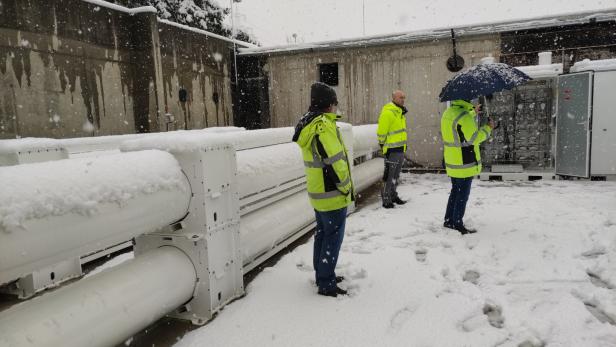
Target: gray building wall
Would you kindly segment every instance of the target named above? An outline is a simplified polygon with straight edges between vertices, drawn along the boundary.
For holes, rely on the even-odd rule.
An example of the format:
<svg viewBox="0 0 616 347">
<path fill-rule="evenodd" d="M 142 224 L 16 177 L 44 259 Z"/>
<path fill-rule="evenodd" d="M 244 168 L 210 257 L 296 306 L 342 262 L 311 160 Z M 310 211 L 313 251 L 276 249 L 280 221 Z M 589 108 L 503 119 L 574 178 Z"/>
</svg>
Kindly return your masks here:
<svg viewBox="0 0 616 347">
<path fill-rule="evenodd" d="M 212 38 L 205 37 L 198 33 L 185 30 L 159 22 L 160 49 L 161 55 L 165 110 L 174 115 L 174 122 L 169 129 L 195 129 L 216 126 L 233 125 L 230 75 L 231 53 L 228 42 Z M 180 89 L 186 90 L 188 99 L 184 102 L 179 100 Z"/>
<path fill-rule="evenodd" d="M 310 85 L 319 78 L 318 63 L 339 63 L 339 85 L 334 87 L 337 91 L 339 102 L 339 109 L 343 114 L 342 120 L 355 124 L 376 123 L 382 106 L 391 100 L 391 92 L 396 89 L 404 90 L 407 94 L 409 141 L 410 147 L 407 155 L 412 161 L 421 166 L 436 167 L 441 166 L 442 154 L 442 143 L 440 137 L 440 115 L 446 105 L 438 101 L 438 96 L 442 87 L 453 74 L 447 70 L 445 64 L 452 51 L 450 40 L 434 40 L 401 44 L 327 50 L 312 52 L 285 53 L 281 54 L 273 53 L 269 56 L 266 68 L 269 74 L 271 127 L 293 126 L 308 107 Z M 492 55 L 498 60 L 500 49 L 499 34 L 458 38 L 457 52 L 464 57 L 467 67 L 477 63 L 485 56 Z"/>
<path fill-rule="evenodd" d="M 0 9 L 0 138 L 11 138 L 29 136 L 57 138 L 151 132 L 180 128 L 190 129 L 216 125 L 231 125 L 231 89 L 228 77 L 231 43 L 191 31 L 157 22 L 155 13 L 129 13 L 78 0 L 3 0 Z M 180 103 L 177 99 L 179 86 L 184 86 L 189 94 L 188 102 Z M 210 58 L 214 52 L 220 52 L 220 60 L 215 62 Z M 175 120 L 169 123 L 165 113 L 173 115 Z M 217 103 L 212 100 L 213 90 L 218 94 Z"/>
</svg>

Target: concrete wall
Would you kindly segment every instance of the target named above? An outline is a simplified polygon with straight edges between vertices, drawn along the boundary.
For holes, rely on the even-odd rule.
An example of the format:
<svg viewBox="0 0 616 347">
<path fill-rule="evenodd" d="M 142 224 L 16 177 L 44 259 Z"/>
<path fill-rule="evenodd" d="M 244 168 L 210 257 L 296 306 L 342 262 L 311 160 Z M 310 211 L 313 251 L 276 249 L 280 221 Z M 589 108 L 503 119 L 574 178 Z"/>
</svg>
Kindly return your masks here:
<svg viewBox="0 0 616 347">
<path fill-rule="evenodd" d="M 232 123 L 230 102 L 231 96 L 228 78 L 229 42 L 208 37 L 202 34 L 158 23 L 155 13 L 147 12 L 137 13 L 115 10 L 78 0 L 2 0 L 0 8 L 0 139 L 29 136 L 62 138 L 95 135 L 106 135 L 167 130 L 168 126 L 172 128 L 199 128 Z M 177 88 L 184 84 L 192 97 L 186 105 L 177 105 Z M 222 52 L 222 60 L 215 64 L 205 58 L 212 52 Z M 190 122 L 183 124 L 182 107 L 191 110 Z M 165 104 L 168 112 L 176 117 L 175 123 L 166 124 Z M 212 90 L 219 92 L 219 103 L 210 102 Z M 210 112 L 213 120 L 217 114 L 220 121 L 205 122 Z"/>
<path fill-rule="evenodd" d="M 291 54 L 273 54 L 268 58 L 267 69 L 269 73 L 271 127 L 293 126 L 306 110 L 309 104 L 309 92 L 311 83 L 318 80 L 318 64 L 338 62 L 339 66 L 339 85 L 335 87 L 339 101 L 339 109 L 344 115 L 342 120 L 355 124 L 377 123 L 381 107 L 391 99 L 391 92 L 396 89 L 403 89 L 407 94 L 407 104 L 409 111 L 407 118 L 410 148 L 408 155 L 412 161 L 420 165 L 433 167 L 440 166 L 442 158 L 442 144 L 440 138 L 440 115 L 446 106 L 438 101 L 438 95 L 445 82 L 453 75 L 445 67 L 446 60 L 452 53 L 450 40 L 439 40 L 404 44 L 333 50 L 308 53 L 302 52 Z M 500 51 L 499 34 L 458 39 L 458 53 L 464 57 L 467 67 L 476 64 L 481 58 L 491 54 L 497 58 Z"/>
<path fill-rule="evenodd" d="M 174 121 L 169 128 L 180 129 L 190 129 L 229 125 L 233 124 L 230 76 L 229 76 L 232 54 L 228 43 L 224 41 L 205 37 L 201 34 L 184 30 L 170 25 L 159 23 L 159 30 L 165 110 L 174 115 Z M 185 102 L 179 100 L 180 89 L 186 90 L 188 98 Z"/>
</svg>

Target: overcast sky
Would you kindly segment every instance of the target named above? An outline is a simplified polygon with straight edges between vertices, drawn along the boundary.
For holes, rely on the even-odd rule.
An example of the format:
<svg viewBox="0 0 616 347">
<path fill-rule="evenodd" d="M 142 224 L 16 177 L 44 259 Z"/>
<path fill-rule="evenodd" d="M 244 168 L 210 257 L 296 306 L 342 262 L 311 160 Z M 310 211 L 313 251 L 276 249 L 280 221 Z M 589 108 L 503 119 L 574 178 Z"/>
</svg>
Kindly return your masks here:
<svg viewBox="0 0 616 347">
<path fill-rule="evenodd" d="M 447 0 L 242 0 L 236 6 L 236 25 L 249 32 L 264 46 L 287 45 L 288 40 L 307 43 L 363 36 L 364 29 L 362 11 L 362 2 L 365 6 L 365 35 L 375 35 L 472 24 L 547 16 L 584 11 L 599 11 L 607 9 L 616 9 L 616 0 L 459 0 L 455 1 Z M 228 7 L 229 0 L 219 0 L 222 4 L 226 2 Z"/>
</svg>

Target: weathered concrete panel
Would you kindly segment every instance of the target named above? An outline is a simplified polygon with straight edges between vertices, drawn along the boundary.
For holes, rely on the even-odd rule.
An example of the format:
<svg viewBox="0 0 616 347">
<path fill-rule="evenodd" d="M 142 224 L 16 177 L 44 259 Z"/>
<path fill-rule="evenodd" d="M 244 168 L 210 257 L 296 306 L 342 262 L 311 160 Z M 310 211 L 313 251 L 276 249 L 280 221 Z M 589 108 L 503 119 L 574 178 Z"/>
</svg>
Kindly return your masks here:
<svg viewBox="0 0 616 347">
<path fill-rule="evenodd" d="M 341 49 L 328 51 L 274 54 L 270 55 L 267 66 L 269 71 L 271 127 L 293 126 L 309 106 L 309 89 L 311 84 L 318 79 L 318 64 L 336 62 L 339 66 L 339 85 L 333 87 L 337 91 L 339 102 L 338 110 L 344 114 L 342 120 L 355 124 L 377 123 L 381 107 L 391 99 L 391 92 L 396 89 L 403 89 L 407 94 L 407 104 L 410 110 L 407 119 L 409 131 L 410 145 L 409 158 L 419 165 L 437 167 L 441 165 L 442 155 L 442 144 L 440 138 L 440 116 L 445 107 L 438 99 L 438 94 L 445 83 L 453 74 L 446 69 L 445 62 L 451 54 L 451 44 L 449 40 L 433 41 L 404 44 Z M 468 66 L 478 63 L 481 58 L 490 55 L 498 57 L 500 49 L 499 35 L 485 35 L 458 39 L 458 53 L 464 57 Z"/>
<path fill-rule="evenodd" d="M 161 55 L 164 94 L 165 112 L 173 115 L 174 121 L 168 125 L 170 129 L 193 129 L 214 126 L 224 126 L 233 125 L 231 91 L 229 68 L 231 61 L 231 52 L 229 43 L 159 22 L 160 51 Z M 179 101 L 180 89 L 186 90 L 186 101 Z"/>
<path fill-rule="evenodd" d="M 135 23 L 136 18 L 124 13 L 107 10 L 84 2 L 71 0 L 45 1 L 10 1 L 4 1 L 0 15 L 3 24 L 0 30 L 0 87 L 3 95 L 0 108 L 1 137 L 30 136 L 65 137 L 133 133 L 136 129 L 133 106 L 135 95 L 133 87 L 136 78 L 131 63 L 132 43 L 122 31 Z"/>
<path fill-rule="evenodd" d="M 182 28 L 159 23 L 155 13 L 120 11 L 78 0 L 3 0 L 0 9 L 0 138 L 13 138 L 17 136 L 68 137 L 95 135 L 107 135 L 170 130 L 176 128 L 200 128 L 211 126 L 232 124 L 231 107 L 231 89 L 229 74 L 231 44 L 227 41 Z M 188 101 L 180 104 L 177 97 L 180 86 L 188 91 Z M 175 122 L 167 124 L 165 115 L 168 112 L 176 117 Z"/>
</svg>

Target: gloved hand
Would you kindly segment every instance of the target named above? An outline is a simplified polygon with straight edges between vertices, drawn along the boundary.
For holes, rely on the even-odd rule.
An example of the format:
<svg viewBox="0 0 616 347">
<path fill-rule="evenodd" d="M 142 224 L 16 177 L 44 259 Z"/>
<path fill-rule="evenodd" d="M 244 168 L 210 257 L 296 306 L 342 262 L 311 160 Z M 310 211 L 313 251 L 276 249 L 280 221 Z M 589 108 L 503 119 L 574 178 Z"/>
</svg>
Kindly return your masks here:
<svg viewBox="0 0 616 347">
<path fill-rule="evenodd" d="M 488 122 L 487 125 L 493 130 L 495 129 L 495 125 L 494 121 L 490 118 L 488 118 Z"/>
</svg>

